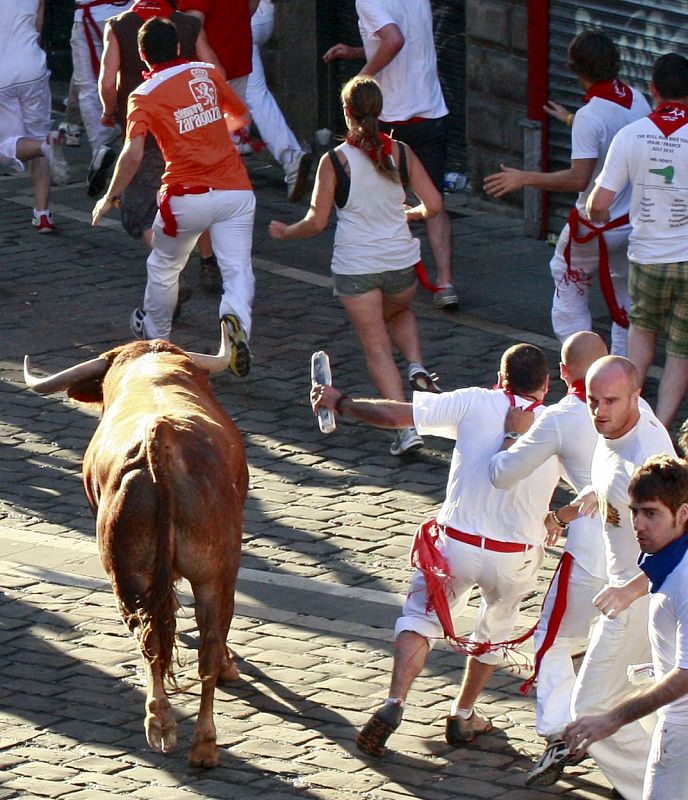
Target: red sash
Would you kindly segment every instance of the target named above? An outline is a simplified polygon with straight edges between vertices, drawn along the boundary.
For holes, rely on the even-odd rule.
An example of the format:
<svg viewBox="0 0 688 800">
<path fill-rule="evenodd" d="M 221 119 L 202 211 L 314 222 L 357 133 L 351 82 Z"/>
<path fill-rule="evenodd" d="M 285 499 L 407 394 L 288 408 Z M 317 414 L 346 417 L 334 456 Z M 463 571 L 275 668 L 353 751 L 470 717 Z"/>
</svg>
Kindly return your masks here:
<svg viewBox="0 0 688 800">
<path fill-rule="evenodd" d="M 435 612 L 442 627 L 445 639 L 457 652 L 470 656 L 478 656 L 501 650 L 506 655 L 506 651 L 512 651 L 534 634 L 535 626 L 517 638 L 502 642 L 477 642 L 466 636 L 460 636 L 455 633 L 447 596 L 447 588 L 451 581 L 448 562 L 437 546 L 437 540 L 443 529 L 433 517 L 419 526 L 413 541 L 411 551 L 411 565 L 423 573 L 426 586 L 426 612 Z"/>
<path fill-rule="evenodd" d="M 588 89 L 583 99 L 585 103 L 589 102 L 593 97 L 599 97 L 622 106 L 627 109 L 630 109 L 633 99 L 633 94 L 631 88 L 619 80 L 614 78 L 614 80 L 602 81 L 596 83 Z"/>
<path fill-rule="evenodd" d="M 365 136 L 361 139 L 356 139 L 349 133 L 346 138 L 347 144 L 360 150 L 369 157 L 372 161 L 377 163 L 379 159 L 377 151 L 374 149 L 373 144 L 369 136 Z M 383 157 L 393 157 L 393 139 L 385 133 L 378 133 L 378 137 L 381 147 Z"/>
<path fill-rule="evenodd" d="M 579 244 L 584 244 L 595 238 L 599 239 L 599 262 L 598 273 L 601 290 L 613 321 L 623 328 L 628 328 L 629 324 L 627 309 L 619 306 L 616 297 L 609 270 L 608 250 L 603 233 L 630 223 L 628 214 L 610 221 L 603 226 L 597 226 L 587 219 L 580 216 L 578 209 L 574 207 L 568 217 L 569 233 L 569 238 L 564 251 L 564 256 L 566 263 L 566 271 L 562 279 L 565 284 L 589 283 L 589 276 L 583 271 L 573 269 L 571 263 L 571 244 L 573 240 Z M 582 227 L 589 229 L 587 233 L 578 234 L 579 223 Z"/>
<path fill-rule="evenodd" d="M 163 231 L 167 236 L 176 237 L 177 233 L 177 222 L 170 205 L 170 201 L 172 197 L 177 197 L 189 194 L 202 194 L 211 191 L 211 187 L 187 187 L 180 184 L 176 184 L 167 187 L 165 191 L 161 193 L 160 205 L 159 210 L 164 223 L 163 227 Z"/>
<path fill-rule="evenodd" d="M 91 12 L 91 8 L 104 5 L 125 6 L 130 0 L 89 0 L 89 2 L 78 5 L 76 10 L 82 10 L 83 14 L 83 18 L 84 32 L 88 48 L 94 75 L 97 79 L 100 71 L 100 60 L 97 53 L 95 41 L 97 40 L 102 42 L 103 34 L 102 30 L 94 19 Z"/>
<path fill-rule="evenodd" d="M 533 674 L 520 686 L 519 692 L 524 695 L 528 694 L 536 682 L 542 660 L 556 639 L 567 605 L 567 595 L 570 576 L 574 561 L 569 551 L 564 551 L 543 603 L 543 607 L 556 576 L 559 575 L 556 593 L 544 640 L 536 652 Z"/>
<path fill-rule="evenodd" d="M 678 103 L 668 102 L 659 106 L 654 112 L 649 115 L 649 119 L 658 127 L 665 137 L 669 137 L 679 129 L 688 123 L 688 106 Z"/>
</svg>

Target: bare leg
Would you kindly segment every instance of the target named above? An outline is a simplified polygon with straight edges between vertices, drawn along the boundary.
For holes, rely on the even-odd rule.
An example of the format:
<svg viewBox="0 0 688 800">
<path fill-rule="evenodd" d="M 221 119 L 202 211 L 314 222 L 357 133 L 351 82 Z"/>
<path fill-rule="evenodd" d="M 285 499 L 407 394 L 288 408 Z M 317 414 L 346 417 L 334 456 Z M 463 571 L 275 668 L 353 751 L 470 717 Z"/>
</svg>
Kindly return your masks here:
<svg viewBox="0 0 688 800">
<path fill-rule="evenodd" d="M 393 670 L 390 683 L 389 697 L 405 699 L 413 683 L 424 667 L 429 651 L 429 646 L 426 638 L 412 631 L 403 631 L 396 640 Z"/>
<path fill-rule="evenodd" d="M 414 313 L 410 306 L 416 291 L 415 285 L 406 291 L 398 294 L 383 296 L 383 316 L 391 338 L 402 354 L 407 362 L 423 363 L 422 354 L 417 321 Z"/>
<path fill-rule="evenodd" d="M 431 248 L 437 269 L 436 284 L 441 287 L 452 285 L 452 236 L 451 223 L 447 212 L 442 210 L 439 214 L 427 220 L 426 225 L 427 238 Z"/>
<path fill-rule="evenodd" d="M 673 420 L 679 406 L 688 387 L 688 360 L 667 355 L 658 391 L 658 400 L 656 414 L 660 421 L 668 428 Z"/>
<path fill-rule="evenodd" d="M 633 325 L 629 327 L 628 342 L 628 359 L 633 362 L 638 372 L 640 386 L 644 384 L 647 372 L 654 359 L 657 335 L 653 332 L 641 329 Z"/>
<path fill-rule="evenodd" d="M 197 243 L 201 258 L 210 258 L 213 254 L 212 244 L 209 231 L 205 230 L 200 236 Z"/>
<path fill-rule="evenodd" d="M 464 676 L 457 700 L 459 708 L 465 709 L 469 709 L 473 707 L 480 693 L 495 670 L 497 665 L 487 664 L 479 661 L 473 657 L 468 657 Z"/>
<path fill-rule="evenodd" d="M 370 376 L 383 398 L 404 402 L 405 398 L 401 378 L 392 353 L 392 345 L 383 316 L 383 298 L 381 290 L 374 290 L 360 295 L 340 297 L 341 302 L 348 314 L 364 351 Z"/>
<path fill-rule="evenodd" d="M 31 161 L 30 168 L 31 179 L 34 197 L 35 208 L 38 210 L 46 210 L 49 206 L 50 182 L 50 170 L 48 162 L 46 158 L 37 158 Z"/>
</svg>

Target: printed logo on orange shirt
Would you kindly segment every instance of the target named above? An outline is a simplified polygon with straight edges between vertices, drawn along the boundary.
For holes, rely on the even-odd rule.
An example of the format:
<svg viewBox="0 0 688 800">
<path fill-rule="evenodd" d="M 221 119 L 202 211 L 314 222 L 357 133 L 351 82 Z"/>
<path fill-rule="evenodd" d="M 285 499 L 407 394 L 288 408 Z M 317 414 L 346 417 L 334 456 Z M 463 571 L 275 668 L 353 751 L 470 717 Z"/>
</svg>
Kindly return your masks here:
<svg viewBox="0 0 688 800">
<path fill-rule="evenodd" d="M 184 134 L 222 119 L 222 115 L 217 103 L 217 95 L 216 88 L 205 69 L 195 68 L 190 71 L 194 77 L 188 84 L 192 95 L 196 102 L 192 105 L 177 109 L 174 113 L 175 120 L 180 134 Z"/>
</svg>

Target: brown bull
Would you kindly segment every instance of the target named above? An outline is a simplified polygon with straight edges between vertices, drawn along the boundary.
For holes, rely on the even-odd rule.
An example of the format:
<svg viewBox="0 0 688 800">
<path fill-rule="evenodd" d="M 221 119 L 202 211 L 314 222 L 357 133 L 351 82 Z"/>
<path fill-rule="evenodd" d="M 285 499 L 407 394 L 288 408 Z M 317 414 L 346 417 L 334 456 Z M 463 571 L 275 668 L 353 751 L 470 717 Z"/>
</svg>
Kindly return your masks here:
<svg viewBox="0 0 688 800">
<path fill-rule="evenodd" d="M 238 673 L 225 643 L 234 610 L 234 592 L 240 556 L 244 506 L 248 477 L 243 441 L 235 425 L 212 394 L 206 372 L 228 367 L 228 337 L 224 326 L 219 356 L 192 355 L 163 340 L 135 342 L 112 349 L 98 358 L 42 380 L 32 377 L 27 357 L 24 376 L 28 386 L 41 394 L 64 390 L 76 401 L 101 404 L 102 417 L 84 457 L 83 476 L 86 495 L 95 516 L 101 562 L 111 581 L 123 620 L 135 634 L 143 655 L 147 684 L 145 729 L 148 742 L 153 748 L 166 752 L 176 745 L 176 724 L 163 682 L 173 678 L 176 596 L 173 583 L 182 576 L 190 581 L 195 599 L 195 613 L 200 635 L 199 672 L 202 684 L 201 700 L 190 758 L 192 766 L 214 767 L 219 762 L 212 708 L 216 681 L 236 679 Z"/>
</svg>

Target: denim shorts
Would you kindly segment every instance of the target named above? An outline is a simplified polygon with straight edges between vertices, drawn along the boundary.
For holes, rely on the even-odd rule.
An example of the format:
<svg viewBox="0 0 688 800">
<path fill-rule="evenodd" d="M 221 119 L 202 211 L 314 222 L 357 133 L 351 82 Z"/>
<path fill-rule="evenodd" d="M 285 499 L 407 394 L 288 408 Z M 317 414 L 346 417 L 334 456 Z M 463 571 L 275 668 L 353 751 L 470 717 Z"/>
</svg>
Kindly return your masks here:
<svg viewBox="0 0 688 800">
<path fill-rule="evenodd" d="M 385 295 L 392 295 L 401 293 L 412 287 L 416 281 L 415 265 L 407 268 L 396 270 L 388 270 L 372 273 L 350 275 L 337 273 L 333 273 L 333 295 L 338 296 L 353 296 L 363 294 L 378 289 Z"/>
</svg>

